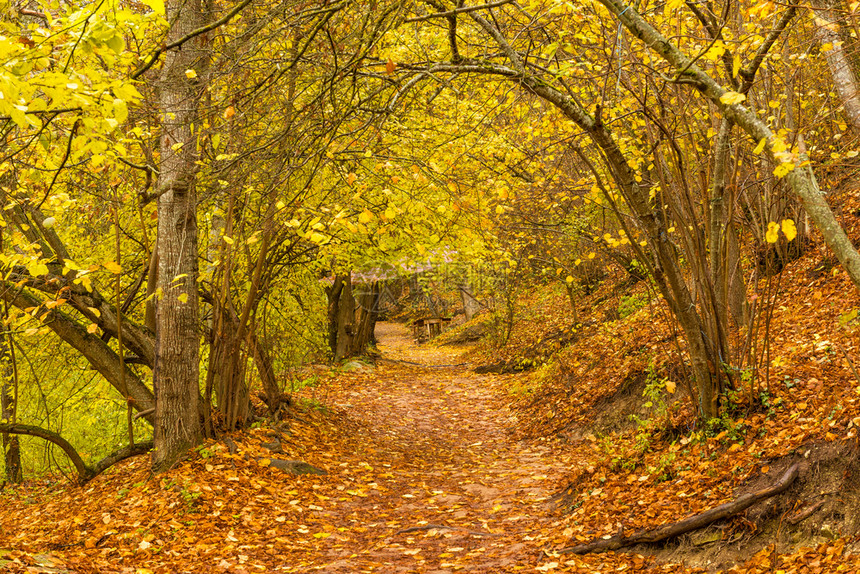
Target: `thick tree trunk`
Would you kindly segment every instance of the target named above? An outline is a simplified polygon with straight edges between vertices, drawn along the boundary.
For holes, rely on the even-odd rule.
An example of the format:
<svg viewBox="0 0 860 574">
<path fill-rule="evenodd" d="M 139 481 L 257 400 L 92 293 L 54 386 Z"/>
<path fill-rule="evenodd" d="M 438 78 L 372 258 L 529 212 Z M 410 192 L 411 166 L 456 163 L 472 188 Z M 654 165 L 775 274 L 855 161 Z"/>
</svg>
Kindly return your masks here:
<svg viewBox="0 0 860 574">
<path fill-rule="evenodd" d="M 166 53 L 159 84 L 159 100 L 162 128 L 160 147 L 161 159 L 159 181 L 157 254 L 158 258 L 155 365 L 154 382 L 156 392 L 154 472 L 170 469 L 186 451 L 200 442 L 203 433 L 199 416 L 199 330 L 197 276 L 197 249 L 198 237 L 195 187 L 197 150 L 198 106 L 205 76 L 206 56 L 201 35 Z M 200 0 L 167 0 L 166 17 L 171 26 L 165 42 L 173 42 L 191 33 L 205 23 Z"/>
<path fill-rule="evenodd" d="M 838 20 L 832 9 L 825 0 L 814 0 L 813 4 L 816 21 L 816 36 L 822 47 L 822 52 L 826 59 L 848 123 L 856 130 L 860 130 L 860 88 L 848 55 L 844 49 Z"/>
<path fill-rule="evenodd" d="M 339 361 L 346 358 L 363 354 L 373 341 L 375 327 L 378 316 L 378 307 L 381 293 L 378 283 L 374 283 L 366 292 L 359 294 L 359 302 L 354 295 L 350 273 L 336 274 L 332 286 L 327 289 L 328 305 L 328 332 L 329 344 L 334 360 Z"/>
<path fill-rule="evenodd" d="M 355 330 L 355 334 L 353 338 L 351 353 L 354 355 L 359 355 L 365 352 L 369 346 L 375 343 L 375 328 L 379 312 L 380 292 L 379 282 L 374 282 L 356 297 L 358 308 L 356 311 Z"/>
<path fill-rule="evenodd" d="M 337 305 L 336 326 L 337 337 L 334 350 L 335 360 L 340 360 L 352 356 L 353 339 L 355 335 L 355 300 L 353 295 L 350 275 L 346 275 L 343 281 L 343 285 Z"/>
<path fill-rule="evenodd" d="M 459 286 L 459 290 L 464 310 L 466 321 L 470 321 L 474 316 L 480 312 L 481 306 L 479 301 L 473 295 L 471 286 L 467 283 L 464 283 Z"/>
</svg>

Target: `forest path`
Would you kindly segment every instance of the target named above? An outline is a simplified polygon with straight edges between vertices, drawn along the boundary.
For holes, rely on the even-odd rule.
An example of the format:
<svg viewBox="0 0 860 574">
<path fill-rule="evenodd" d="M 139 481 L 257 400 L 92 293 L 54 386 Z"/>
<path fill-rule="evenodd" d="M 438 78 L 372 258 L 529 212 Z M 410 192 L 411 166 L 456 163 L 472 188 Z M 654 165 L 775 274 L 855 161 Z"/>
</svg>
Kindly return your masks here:
<svg viewBox="0 0 860 574">
<path fill-rule="evenodd" d="M 472 572 L 504 572 L 530 570 L 547 561 L 541 549 L 562 540 L 549 540 L 555 509 L 547 499 L 561 489 L 563 477 L 572 471 L 572 462 L 541 442 L 517 440 L 511 431 L 517 421 L 506 407 L 508 378 L 475 374 L 460 364 L 462 349 L 416 345 L 403 326 L 381 323 L 377 328 L 382 358 L 366 382 L 336 388 L 326 402 L 344 409 L 358 425 L 364 452 L 354 453 L 365 460 L 352 469 L 355 486 L 347 490 L 356 495 L 331 507 L 328 520 L 342 525 L 342 531 L 321 541 L 310 554 L 302 556 L 297 571 L 315 567 L 326 572 L 444 573 L 461 570 Z"/>
</svg>

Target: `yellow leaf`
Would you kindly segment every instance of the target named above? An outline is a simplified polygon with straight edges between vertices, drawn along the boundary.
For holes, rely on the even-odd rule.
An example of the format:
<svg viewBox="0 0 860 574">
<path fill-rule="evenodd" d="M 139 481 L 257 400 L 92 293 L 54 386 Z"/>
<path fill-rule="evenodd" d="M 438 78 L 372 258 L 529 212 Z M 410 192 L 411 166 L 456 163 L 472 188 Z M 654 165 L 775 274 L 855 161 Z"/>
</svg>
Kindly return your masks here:
<svg viewBox="0 0 860 574">
<path fill-rule="evenodd" d="M 729 91 L 720 96 L 720 101 L 725 104 L 728 105 L 738 104 L 746 100 L 746 96 L 742 94 L 733 91 Z"/>
<path fill-rule="evenodd" d="M 183 303 L 187 303 L 188 299 L 188 294 L 186 293 L 182 293 L 177 297 L 180 302 Z"/>
<path fill-rule="evenodd" d="M 782 231 L 786 237 L 789 242 L 795 238 L 797 234 L 797 230 L 794 221 L 791 219 L 786 219 L 782 221 L 781 226 Z"/>
<path fill-rule="evenodd" d="M 265 467 L 270 465 L 271 464 L 271 460 L 267 458 L 263 458 L 258 461 L 259 465 Z"/>
<path fill-rule="evenodd" d="M 741 67 L 741 62 L 739 54 L 735 53 L 733 60 L 732 73 L 733 77 L 737 77 Z"/>
<path fill-rule="evenodd" d="M 773 172 L 777 178 L 781 178 L 791 172 L 795 167 L 794 163 L 789 162 L 785 162 L 776 167 Z"/>
<path fill-rule="evenodd" d="M 228 245 L 230 245 L 234 244 L 234 240 L 230 237 L 228 236 L 224 236 L 223 239 Z"/>
<path fill-rule="evenodd" d="M 113 261 L 109 261 L 103 264 L 104 268 L 114 274 L 121 274 L 123 270 L 120 265 Z"/>
<path fill-rule="evenodd" d="M 396 210 L 392 207 L 388 207 L 385 211 L 385 217 L 388 219 L 393 219 L 397 216 Z"/>
<path fill-rule="evenodd" d="M 779 227 L 777 223 L 773 222 L 768 222 L 768 229 L 765 235 L 766 241 L 769 243 L 776 243 L 778 239 L 778 235 Z"/>
<path fill-rule="evenodd" d="M 666 381 L 665 386 L 667 392 L 671 394 L 674 394 L 676 390 L 676 383 L 673 381 Z"/>
<path fill-rule="evenodd" d="M 784 151 L 788 148 L 784 139 L 780 137 L 776 137 L 773 139 L 772 150 L 773 154 L 779 153 Z"/>
<path fill-rule="evenodd" d="M 28 264 L 27 267 L 28 272 L 33 276 L 40 276 L 48 274 L 49 270 L 46 264 L 39 262 L 35 261 Z"/>
<path fill-rule="evenodd" d="M 566 282 L 568 283 L 572 283 L 574 280 L 575 279 L 571 276 L 567 276 L 566 278 Z"/>
<path fill-rule="evenodd" d="M 155 13 L 164 16 L 165 12 L 164 0 L 141 0 L 143 4 L 149 7 Z"/>
<path fill-rule="evenodd" d="M 759 142 L 755 149 L 753 151 L 754 154 L 759 154 L 763 151 L 767 141 L 766 138 L 762 138 Z"/>
<path fill-rule="evenodd" d="M 190 79 L 193 79 L 198 77 L 196 70 L 192 69 L 187 69 L 185 72 L 185 76 Z"/>
<path fill-rule="evenodd" d="M 91 323 L 87 328 L 87 332 L 91 334 L 95 334 L 97 332 L 98 326 L 97 324 L 93 323 Z"/>
<path fill-rule="evenodd" d="M 366 209 L 360 214 L 359 215 L 359 222 L 365 224 L 369 223 L 374 218 L 373 213 Z"/>
<path fill-rule="evenodd" d="M 704 58 L 713 62 L 722 56 L 726 51 L 725 44 L 721 40 L 717 40 L 708 50 L 704 55 Z"/>
<path fill-rule="evenodd" d="M 230 120 L 228 119 L 232 118 L 235 114 L 235 110 L 234 106 L 231 105 L 226 108 L 223 114 L 224 119 Z"/>
<path fill-rule="evenodd" d="M 356 181 L 357 177 L 356 173 L 350 172 L 347 177 L 347 182 L 350 186 L 351 185 Z"/>
</svg>

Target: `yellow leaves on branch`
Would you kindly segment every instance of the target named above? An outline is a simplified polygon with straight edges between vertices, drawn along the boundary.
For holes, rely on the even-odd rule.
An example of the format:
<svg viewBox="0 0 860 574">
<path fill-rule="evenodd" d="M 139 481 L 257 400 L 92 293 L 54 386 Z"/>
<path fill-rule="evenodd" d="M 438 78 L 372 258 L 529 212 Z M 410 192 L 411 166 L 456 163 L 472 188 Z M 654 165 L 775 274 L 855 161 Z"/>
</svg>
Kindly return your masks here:
<svg viewBox="0 0 860 574">
<path fill-rule="evenodd" d="M 123 270 L 120 265 L 113 261 L 109 261 L 104 263 L 103 262 L 103 267 L 110 272 L 117 275 L 122 274 Z"/>
<path fill-rule="evenodd" d="M 788 242 L 792 241 L 797 236 L 797 231 L 795 223 L 792 219 L 783 219 L 781 225 L 775 222 L 769 222 L 767 232 L 766 230 L 765 238 L 768 243 L 776 243 L 778 239 L 778 234 L 781 229 Z"/>
<path fill-rule="evenodd" d="M 746 96 L 740 93 L 731 91 L 728 91 L 721 96 L 720 97 L 720 101 L 724 104 L 728 105 L 739 104 L 746 100 Z"/>
</svg>

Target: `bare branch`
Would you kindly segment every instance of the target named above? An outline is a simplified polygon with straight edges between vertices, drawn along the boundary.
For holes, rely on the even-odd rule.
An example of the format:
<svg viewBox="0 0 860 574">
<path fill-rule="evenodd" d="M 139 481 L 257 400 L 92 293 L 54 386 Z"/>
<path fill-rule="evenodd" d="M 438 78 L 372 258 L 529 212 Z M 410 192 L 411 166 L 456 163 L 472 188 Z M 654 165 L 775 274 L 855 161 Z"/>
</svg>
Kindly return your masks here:
<svg viewBox="0 0 860 574">
<path fill-rule="evenodd" d="M 498 7 L 507 4 L 511 3 L 515 0 L 499 0 L 499 1 L 481 5 L 457 8 L 449 11 L 441 12 L 415 17 L 405 19 L 403 23 L 408 23 L 428 20 L 438 18 L 453 16 L 460 14 Z"/>
</svg>

